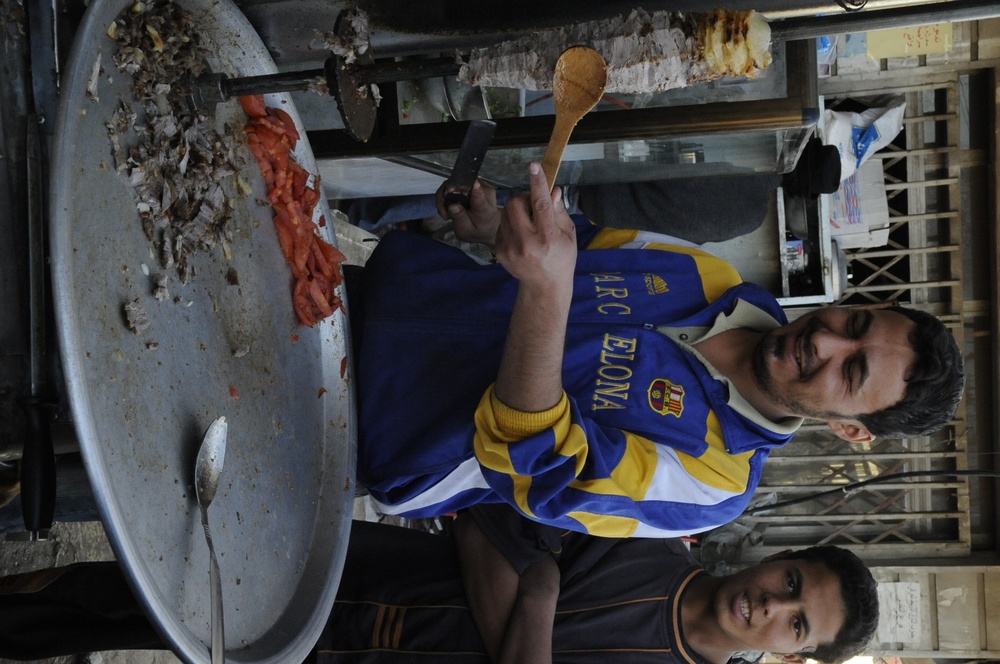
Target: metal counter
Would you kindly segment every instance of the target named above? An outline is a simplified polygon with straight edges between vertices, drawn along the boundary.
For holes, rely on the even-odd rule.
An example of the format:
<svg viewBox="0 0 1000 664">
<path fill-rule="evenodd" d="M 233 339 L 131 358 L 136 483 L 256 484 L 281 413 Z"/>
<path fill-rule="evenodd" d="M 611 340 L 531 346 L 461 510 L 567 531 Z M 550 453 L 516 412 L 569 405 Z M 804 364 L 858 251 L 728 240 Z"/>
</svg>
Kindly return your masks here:
<svg viewBox="0 0 1000 664">
<path fill-rule="evenodd" d="M 51 250 L 56 316 L 67 384 L 81 451 L 116 557 L 167 643 L 186 662 L 209 662 L 209 558 L 193 487 L 194 455 L 209 423 L 222 414 L 229 420 L 229 442 L 220 491 L 210 511 L 223 582 L 228 662 L 300 662 L 314 645 L 332 607 L 346 550 L 354 494 L 355 432 L 348 325 L 342 312 L 311 329 L 299 326 L 291 304 L 291 276 L 279 247 L 262 177 L 249 150 L 244 147 L 242 177 L 254 190 L 247 196 L 231 182 L 225 185 L 233 206 L 235 230 L 229 253 L 221 245 L 193 256 L 194 276 L 187 285 L 171 280 L 171 300 L 154 300 L 152 274 L 163 271 L 142 228 L 132 187 L 116 172 L 106 125 L 120 98 L 131 99 L 130 80 L 111 63 L 116 46 L 106 29 L 130 0 L 93 1 L 74 40 L 60 100 L 51 176 Z M 229 0 L 182 0 L 215 58 L 213 69 L 235 75 L 272 73 L 275 65 L 252 27 Z M 122 307 L 135 299 L 145 307 L 151 325 L 139 335 L 127 329 Z M 239 135 L 246 118 L 235 101 L 218 107 L 214 120 L 217 130 L 229 122 Z M 300 141 L 294 155 L 305 168 L 317 172 L 307 141 Z M 96 59 L 103 59 L 96 100 L 85 93 Z M 287 96 L 273 94 L 270 105 L 281 104 L 303 128 Z"/>
</svg>

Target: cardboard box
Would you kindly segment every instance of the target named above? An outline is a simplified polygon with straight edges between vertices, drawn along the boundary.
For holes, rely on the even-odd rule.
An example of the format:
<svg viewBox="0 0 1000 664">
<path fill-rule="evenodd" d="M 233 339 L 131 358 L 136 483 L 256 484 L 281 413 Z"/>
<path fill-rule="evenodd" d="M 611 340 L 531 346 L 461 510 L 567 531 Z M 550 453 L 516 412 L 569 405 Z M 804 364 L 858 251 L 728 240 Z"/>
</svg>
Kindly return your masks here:
<svg viewBox="0 0 1000 664">
<path fill-rule="evenodd" d="M 889 214 L 881 159 L 872 158 L 868 160 L 851 176 L 842 182 L 838 191 L 830 195 L 829 216 L 828 221 L 831 235 L 841 248 L 854 248 L 883 246 L 888 243 L 889 227 Z"/>
</svg>

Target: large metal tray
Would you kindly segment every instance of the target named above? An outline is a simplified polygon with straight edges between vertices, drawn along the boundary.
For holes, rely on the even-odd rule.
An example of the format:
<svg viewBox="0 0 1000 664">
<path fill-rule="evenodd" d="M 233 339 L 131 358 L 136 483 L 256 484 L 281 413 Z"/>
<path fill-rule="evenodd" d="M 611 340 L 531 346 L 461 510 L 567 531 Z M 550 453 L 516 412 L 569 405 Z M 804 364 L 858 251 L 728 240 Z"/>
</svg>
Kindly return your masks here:
<svg viewBox="0 0 1000 664">
<path fill-rule="evenodd" d="M 106 127 L 121 95 L 129 99 L 129 81 L 111 62 L 116 46 L 105 30 L 130 0 L 92 0 L 76 37 L 65 73 L 53 149 L 50 208 L 53 287 L 60 344 L 77 435 L 108 535 L 130 582 L 169 645 L 186 662 L 208 662 L 210 637 L 209 559 L 193 488 L 194 455 L 210 421 L 223 414 L 229 420 L 229 438 L 221 489 L 209 512 L 223 580 L 227 662 L 301 662 L 316 641 L 332 606 L 345 556 L 352 510 L 356 426 L 350 377 L 350 346 L 343 312 L 312 329 L 299 326 L 291 305 L 291 278 L 276 238 L 260 172 L 248 149 L 242 176 L 255 190 L 247 197 L 234 190 L 236 232 L 228 259 L 221 248 L 194 256 L 195 277 L 184 287 L 172 279 L 170 292 L 181 300 L 156 302 L 149 273 L 161 272 L 137 215 L 133 190 L 116 171 Z M 230 0 L 178 0 L 193 13 L 200 37 L 215 55 L 212 69 L 234 75 L 273 74 L 275 65 L 253 28 Z M 152 325 L 139 336 L 126 328 L 122 305 L 137 298 L 144 304 Z M 214 121 L 241 127 L 246 120 L 236 101 L 219 105 Z M 97 57 L 103 66 L 96 102 L 85 93 Z M 305 138 L 296 149 L 296 159 L 313 173 L 318 171 Z M 270 95 L 269 105 L 281 104 L 303 129 L 288 95 Z M 236 286 L 226 279 L 231 267 L 239 277 Z M 251 351 L 240 358 L 233 353 L 244 346 Z"/>
</svg>

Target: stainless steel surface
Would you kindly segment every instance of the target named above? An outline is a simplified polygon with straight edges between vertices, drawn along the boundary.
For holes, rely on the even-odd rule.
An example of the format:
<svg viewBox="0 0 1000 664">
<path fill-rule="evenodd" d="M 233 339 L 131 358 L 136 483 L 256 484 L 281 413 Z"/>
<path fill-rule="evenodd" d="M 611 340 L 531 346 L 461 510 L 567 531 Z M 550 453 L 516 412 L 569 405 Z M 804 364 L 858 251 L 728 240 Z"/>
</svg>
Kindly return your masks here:
<svg viewBox="0 0 1000 664">
<path fill-rule="evenodd" d="M 226 418 L 222 416 L 213 421 L 206 433 L 197 456 L 195 468 L 195 489 L 210 559 L 211 627 L 211 656 L 212 664 L 223 664 L 225 648 L 223 598 L 220 572 L 210 527 L 208 512 L 217 492 L 224 464 L 228 428 Z"/>
<path fill-rule="evenodd" d="M 374 83 L 386 83 L 431 77 L 430 81 L 439 81 L 443 103 L 449 107 L 446 112 L 458 119 L 471 119 L 465 116 L 467 111 L 484 117 L 488 116 L 480 89 L 454 79 L 461 67 L 454 57 L 365 64 L 361 65 L 348 64 L 344 56 L 334 55 L 327 59 L 323 68 L 287 71 L 274 74 L 244 77 L 230 77 L 221 73 L 207 73 L 191 79 L 189 101 L 193 107 L 210 115 L 214 105 L 236 97 L 281 92 L 306 92 L 320 84 L 335 90 L 334 97 L 339 98 L 361 87 Z M 472 100 L 478 96 L 478 105 Z M 346 116 L 344 122 L 350 122 Z"/>
<path fill-rule="evenodd" d="M 210 115 L 214 112 L 214 105 L 230 100 L 232 96 L 225 90 L 225 83 L 228 78 L 225 73 L 210 72 L 191 79 L 190 84 L 191 93 L 187 101 L 192 107 L 203 114 Z"/>
<path fill-rule="evenodd" d="M 834 34 L 896 28 L 944 22 L 972 21 L 1000 17 L 1000 5 L 994 0 L 953 0 L 948 2 L 938 2 L 915 6 L 898 6 L 881 9 L 869 7 L 862 11 L 852 12 L 836 12 L 826 15 L 806 16 L 771 21 L 772 39 L 776 41 L 811 39 Z"/>
<path fill-rule="evenodd" d="M 212 525 L 229 615 L 226 624 L 229 662 L 301 662 L 316 641 L 332 606 L 346 549 L 354 488 L 355 432 L 348 325 L 341 312 L 312 329 L 299 327 L 291 303 L 291 279 L 276 238 L 262 178 L 250 151 L 243 149 L 243 178 L 254 190 L 244 196 L 232 182 L 224 184 L 233 204 L 235 230 L 229 257 L 222 247 L 193 256 L 194 276 L 186 287 L 171 281 L 172 300 L 156 302 L 145 270 L 160 272 L 136 213 L 134 191 L 116 172 L 105 125 L 130 83 L 110 62 L 116 44 L 105 35 L 108 25 L 129 0 L 93 1 L 89 7 L 68 59 L 57 122 L 50 195 L 52 272 L 60 346 L 78 439 L 106 530 L 129 581 L 171 648 L 186 662 L 209 662 L 210 602 L 203 579 L 209 561 L 191 476 L 201 433 L 223 411 L 234 439 L 227 451 L 225 478 L 212 505 Z M 183 0 L 214 57 L 212 69 L 236 76 L 273 73 L 276 69 L 262 43 L 234 4 L 218 0 Z M 145 305 L 151 325 L 141 336 L 126 330 L 121 307 L 137 297 Z M 219 105 L 212 120 L 220 130 L 227 122 L 238 134 L 246 119 L 235 101 Z M 96 58 L 102 58 L 98 103 L 84 92 Z M 308 143 L 300 141 L 294 156 L 311 172 L 317 171 Z M 283 106 L 306 135 L 288 95 L 270 95 L 267 103 Z M 239 284 L 226 278 L 232 268 Z M 322 202 L 318 214 L 330 214 Z"/>
<path fill-rule="evenodd" d="M 491 118 L 484 96 L 482 88 L 460 81 L 453 75 L 418 80 L 414 82 L 420 102 L 426 102 L 438 113 L 437 120 L 444 116 L 460 121 L 471 121 Z M 412 108 L 410 112 L 412 118 L 413 112 Z"/>
</svg>

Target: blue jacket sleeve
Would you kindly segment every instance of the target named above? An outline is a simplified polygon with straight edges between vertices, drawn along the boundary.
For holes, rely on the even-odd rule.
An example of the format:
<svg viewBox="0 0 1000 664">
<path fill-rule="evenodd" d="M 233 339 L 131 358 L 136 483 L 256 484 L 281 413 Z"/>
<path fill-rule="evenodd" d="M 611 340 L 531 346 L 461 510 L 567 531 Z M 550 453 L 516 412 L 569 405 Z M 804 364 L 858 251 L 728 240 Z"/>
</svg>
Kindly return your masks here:
<svg viewBox="0 0 1000 664">
<path fill-rule="evenodd" d="M 627 431 L 598 425 L 583 416 L 573 400 L 565 395 L 557 406 L 541 413 L 526 413 L 506 407 L 489 389 L 476 412 L 475 453 L 488 483 L 501 497 L 527 517 L 557 527 L 605 537 L 671 537 L 698 532 L 729 522 L 743 511 L 765 453 L 761 451 L 732 455 L 725 451 L 718 422 L 711 418 L 707 449 L 701 456 L 686 455 L 669 446 Z"/>
</svg>

